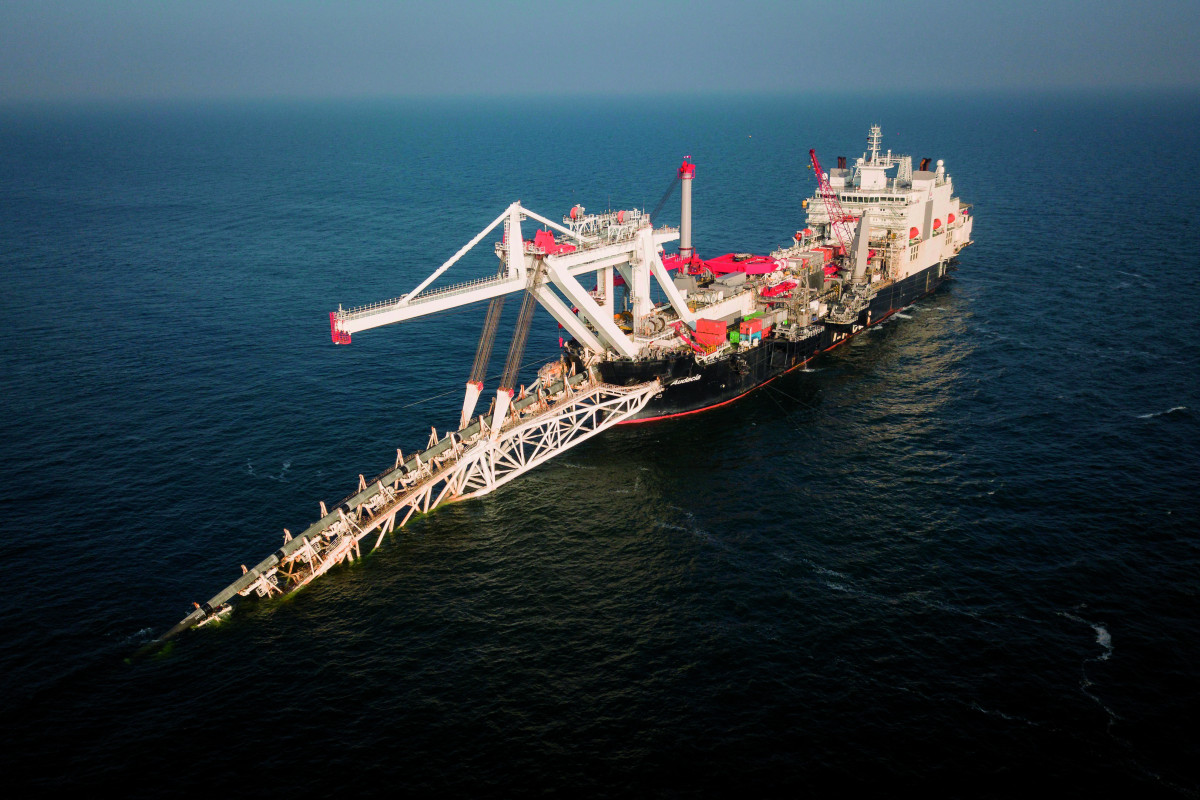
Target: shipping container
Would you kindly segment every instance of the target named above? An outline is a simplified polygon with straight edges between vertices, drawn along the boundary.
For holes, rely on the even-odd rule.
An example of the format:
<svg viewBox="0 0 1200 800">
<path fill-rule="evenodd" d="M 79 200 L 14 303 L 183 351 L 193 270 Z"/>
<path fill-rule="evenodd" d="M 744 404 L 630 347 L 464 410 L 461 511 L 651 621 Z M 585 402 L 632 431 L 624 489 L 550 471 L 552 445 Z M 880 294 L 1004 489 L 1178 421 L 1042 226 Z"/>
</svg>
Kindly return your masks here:
<svg viewBox="0 0 1200 800">
<path fill-rule="evenodd" d="M 757 318 L 748 319 L 742 322 L 739 326 L 739 331 L 742 335 L 746 335 L 763 330 L 762 329 L 762 319 L 755 317 Z"/>
</svg>

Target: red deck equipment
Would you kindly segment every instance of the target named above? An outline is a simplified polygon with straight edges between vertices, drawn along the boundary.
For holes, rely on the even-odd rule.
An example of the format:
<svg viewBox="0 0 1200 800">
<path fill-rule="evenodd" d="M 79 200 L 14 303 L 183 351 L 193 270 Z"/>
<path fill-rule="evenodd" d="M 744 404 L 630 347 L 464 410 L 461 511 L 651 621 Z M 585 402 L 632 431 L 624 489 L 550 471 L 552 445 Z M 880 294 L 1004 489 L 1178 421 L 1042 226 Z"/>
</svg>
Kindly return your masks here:
<svg viewBox="0 0 1200 800">
<path fill-rule="evenodd" d="M 547 230 L 538 230 L 535 234 L 533 242 L 534 246 L 541 249 L 546 255 L 554 255 L 564 253 L 570 253 L 576 250 L 575 245 L 565 244 L 560 244 L 556 242 L 553 233 Z"/>
</svg>

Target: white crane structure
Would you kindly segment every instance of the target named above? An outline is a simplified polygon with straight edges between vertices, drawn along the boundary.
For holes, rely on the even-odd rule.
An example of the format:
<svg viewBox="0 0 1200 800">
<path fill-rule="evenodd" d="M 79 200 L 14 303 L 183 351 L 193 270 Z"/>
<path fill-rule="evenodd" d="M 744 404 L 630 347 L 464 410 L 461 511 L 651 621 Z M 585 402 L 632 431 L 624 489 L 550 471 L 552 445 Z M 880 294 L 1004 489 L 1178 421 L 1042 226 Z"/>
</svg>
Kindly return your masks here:
<svg viewBox="0 0 1200 800">
<path fill-rule="evenodd" d="M 526 277 L 536 259 L 545 259 L 550 281 L 579 308 L 579 315 L 596 328 L 595 335 L 574 321 L 574 314 L 542 292 L 537 300 L 580 341 L 601 352 L 606 346 L 631 357 L 637 349 L 612 323 L 612 294 L 604 294 L 612 282 L 612 270 L 617 269 L 630 287 L 635 319 L 648 313 L 651 303 L 649 290 L 651 273 L 657 280 L 678 314 L 690 315 L 682 296 L 676 291 L 661 259 L 662 244 L 679 239 L 679 229 L 667 227 L 653 228 L 647 215 L 637 209 L 588 215 L 577 205 L 561 225 L 514 203 L 413 290 L 393 300 L 331 312 L 337 343 L 348 344 L 350 334 L 490 299 L 524 289 Z M 495 246 L 504 263 L 496 276 L 425 291 L 503 222 L 505 239 Z M 534 240 L 522 240 L 520 223 L 531 218 L 562 234 L 566 241 L 538 234 Z M 602 301 L 598 302 L 576 279 L 577 275 L 595 272 Z"/>
<path fill-rule="evenodd" d="M 637 210 L 588 215 L 577 205 L 560 225 L 515 203 L 508 208 L 410 292 L 392 300 L 330 313 L 332 340 L 348 345 L 354 333 L 496 298 L 528 289 L 532 270 L 543 269 L 545 280 L 530 290 L 533 297 L 574 339 L 598 356 L 636 357 L 645 345 L 623 331 L 614 318 L 614 274 L 619 274 L 628 288 L 633 330 L 638 331 L 656 310 L 651 294 L 651 278 L 661 287 L 674 317 L 692 324 L 695 316 L 662 262 L 662 244 L 679 239 L 678 228 L 653 228 L 647 215 Z M 430 289 L 431 284 L 443 276 L 488 235 L 503 224 L 504 239 L 495 248 L 503 263 L 497 275 Z M 460 425 L 470 418 L 481 388 L 477 380 L 468 382 Z M 533 219 L 549 228 L 527 241 L 521 237 L 521 221 Z M 496 411 L 503 417 L 503 410 L 513 386 L 498 388 Z M 596 290 L 588 290 L 577 277 L 594 274 Z"/>
</svg>

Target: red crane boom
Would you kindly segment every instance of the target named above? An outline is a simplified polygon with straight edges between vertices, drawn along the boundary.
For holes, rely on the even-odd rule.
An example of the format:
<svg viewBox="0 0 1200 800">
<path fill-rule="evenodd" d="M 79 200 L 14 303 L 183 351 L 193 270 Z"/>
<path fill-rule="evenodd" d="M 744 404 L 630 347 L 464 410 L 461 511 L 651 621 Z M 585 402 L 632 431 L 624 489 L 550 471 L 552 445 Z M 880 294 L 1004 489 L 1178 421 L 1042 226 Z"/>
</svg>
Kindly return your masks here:
<svg viewBox="0 0 1200 800">
<path fill-rule="evenodd" d="M 824 203 L 831 227 L 839 242 L 844 255 L 849 252 L 848 235 L 845 224 L 857 218 L 846 214 L 830 184 L 827 176 L 823 171 L 814 149 L 810 149 L 810 158 L 818 180 L 818 192 Z"/>
</svg>

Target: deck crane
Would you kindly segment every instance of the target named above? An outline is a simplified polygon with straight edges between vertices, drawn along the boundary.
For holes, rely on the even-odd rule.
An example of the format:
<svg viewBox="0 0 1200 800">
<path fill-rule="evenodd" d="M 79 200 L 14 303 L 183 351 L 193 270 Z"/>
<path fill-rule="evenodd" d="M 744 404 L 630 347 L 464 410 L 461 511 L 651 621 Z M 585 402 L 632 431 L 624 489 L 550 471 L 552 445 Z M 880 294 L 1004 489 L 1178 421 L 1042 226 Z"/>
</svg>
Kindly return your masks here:
<svg viewBox="0 0 1200 800">
<path fill-rule="evenodd" d="M 836 193 L 831 187 L 828 176 L 822 169 L 814 149 L 810 149 L 810 159 L 818 180 L 818 194 L 822 197 L 826 210 L 830 226 L 840 244 L 843 254 L 849 255 L 850 251 L 849 243 L 850 233 L 847 224 L 856 221 L 855 217 L 846 213 L 843 209 Z"/>
</svg>

